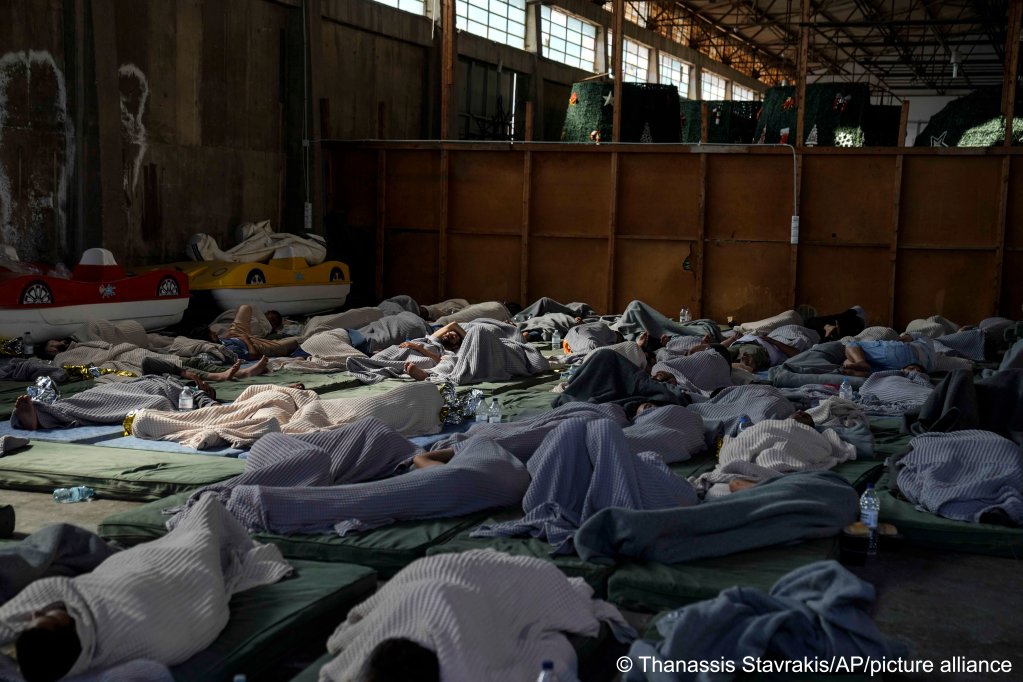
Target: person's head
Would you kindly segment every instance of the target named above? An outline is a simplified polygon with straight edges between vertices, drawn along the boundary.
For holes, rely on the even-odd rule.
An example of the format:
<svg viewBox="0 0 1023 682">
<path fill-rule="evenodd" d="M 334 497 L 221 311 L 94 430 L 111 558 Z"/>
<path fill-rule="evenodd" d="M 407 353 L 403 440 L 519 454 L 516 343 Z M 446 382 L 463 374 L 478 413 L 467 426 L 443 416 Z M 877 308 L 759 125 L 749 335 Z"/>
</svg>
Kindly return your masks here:
<svg viewBox="0 0 1023 682">
<path fill-rule="evenodd" d="M 410 679 L 420 682 L 440 682 L 440 667 L 436 653 L 406 638 L 390 638 L 382 641 L 372 650 L 364 667 L 362 682 L 405 682 Z"/>
<path fill-rule="evenodd" d="M 419 317 L 425 320 L 429 321 L 431 318 L 429 311 L 424 305 L 420 304 L 418 313 Z"/>
<path fill-rule="evenodd" d="M 463 340 L 463 335 L 455 329 L 451 329 L 440 336 L 438 340 L 447 350 L 455 350 L 459 348 Z"/>
<path fill-rule="evenodd" d="M 671 373 L 663 369 L 652 374 L 652 378 L 656 381 L 672 385 L 677 385 L 677 378 Z"/>
<path fill-rule="evenodd" d="M 648 411 L 653 410 L 667 403 L 656 401 L 644 401 L 636 407 L 635 417 L 638 417 L 644 413 Z"/>
<path fill-rule="evenodd" d="M 620 332 L 616 330 L 614 330 L 614 337 L 615 339 L 614 343 L 621 343 L 625 341 L 625 339 L 624 335 Z"/>
<path fill-rule="evenodd" d="M 271 330 L 275 331 L 279 329 L 283 326 L 283 317 L 277 310 L 270 310 L 265 313 L 265 316 L 271 326 Z"/>
<path fill-rule="evenodd" d="M 65 609 L 55 606 L 36 613 L 28 628 L 21 633 L 16 642 L 16 656 L 21 673 L 27 682 L 48 682 L 62 678 L 71 670 L 81 653 L 81 644 L 77 634 L 74 621 Z"/>
<path fill-rule="evenodd" d="M 908 375 L 912 373 L 926 373 L 926 369 L 921 365 L 917 363 L 910 363 L 901 369 L 902 373 Z"/>
<path fill-rule="evenodd" d="M 728 349 L 724 345 L 716 343 L 712 343 L 707 346 L 709 349 L 713 350 L 719 354 L 725 361 L 727 363 L 731 365 L 732 361 L 732 357 Z"/>
<path fill-rule="evenodd" d="M 798 422 L 811 428 L 815 428 L 815 423 L 812 417 L 806 412 L 801 410 L 798 410 L 790 417 L 794 420 Z"/>
<path fill-rule="evenodd" d="M 838 340 L 841 336 L 841 329 L 838 321 L 836 319 L 835 324 L 823 324 L 824 335 L 822 340 Z"/>
<path fill-rule="evenodd" d="M 38 357 L 45 359 L 53 359 L 59 353 L 65 351 L 69 347 L 71 340 L 66 338 L 61 339 L 50 339 L 44 344 L 36 345 L 35 352 Z"/>
</svg>

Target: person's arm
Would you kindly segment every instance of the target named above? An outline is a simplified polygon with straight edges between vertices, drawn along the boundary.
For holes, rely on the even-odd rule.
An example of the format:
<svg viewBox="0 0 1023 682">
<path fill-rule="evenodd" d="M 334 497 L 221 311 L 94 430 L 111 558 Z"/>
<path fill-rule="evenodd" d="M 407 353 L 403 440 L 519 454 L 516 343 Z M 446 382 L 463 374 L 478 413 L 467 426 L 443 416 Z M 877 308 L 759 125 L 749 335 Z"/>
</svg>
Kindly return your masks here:
<svg viewBox="0 0 1023 682">
<path fill-rule="evenodd" d="M 801 351 L 787 344 L 781 342 L 766 335 L 763 339 L 778 349 L 789 358 L 793 357 Z"/>
<path fill-rule="evenodd" d="M 413 350 L 421 355 L 429 358 L 436 363 L 440 363 L 441 357 L 421 344 L 409 341 L 400 343 L 398 348 L 404 348 Z"/>
<path fill-rule="evenodd" d="M 733 344 L 740 338 L 744 335 L 738 332 L 734 332 L 734 333 L 722 342 L 722 346 L 729 347 Z M 711 343 L 714 341 L 704 341 L 707 343 Z"/>
<path fill-rule="evenodd" d="M 456 322 L 451 322 L 431 334 L 431 338 L 441 338 L 446 333 L 450 331 L 456 331 L 463 339 L 467 332 Z"/>
</svg>

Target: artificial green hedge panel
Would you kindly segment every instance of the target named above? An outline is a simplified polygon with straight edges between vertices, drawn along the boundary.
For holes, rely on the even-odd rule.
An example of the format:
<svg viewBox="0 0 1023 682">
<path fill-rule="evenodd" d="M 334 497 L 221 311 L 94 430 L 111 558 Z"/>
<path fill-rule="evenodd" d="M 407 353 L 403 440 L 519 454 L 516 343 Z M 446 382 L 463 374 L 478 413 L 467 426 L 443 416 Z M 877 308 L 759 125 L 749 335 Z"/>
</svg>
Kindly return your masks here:
<svg viewBox="0 0 1023 682">
<path fill-rule="evenodd" d="M 807 84 L 804 123 L 806 139 L 802 141 L 809 146 L 839 146 L 858 147 L 876 143 L 867 140 L 864 131 L 865 112 L 870 106 L 869 89 L 866 84 L 848 83 Z M 795 143 L 797 109 L 796 88 L 791 86 L 778 86 L 768 90 L 765 97 L 763 110 L 756 128 L 756 141 L 762 143 Z"/>
<path fill-rule="evenodd" d="M 708 133 L 708 143 L 750 143 L 753 139 L 758 116 L 763 105 L 758 101 L 747 102 L 731 101 L 706 101 L 709 116 Z M 700 139 L 701 115 L 701 101 L 681 99 L 680 103 L 681 125 L 681 141 L 685 143 L 698 143 Z"/>
<path fill-rule="evenodd" d="M 998 146 L 1004 142 L 1004 119 L 1002 113 L 1001 88 L 993 87 L 980 89 L 950 102 L 941 110 L 932 116 L 928 124 L 916 137 L 915 146 L 977 147 Z M 1023 145 L 1023 94 L 1018 88 L 1016 97 L 1013 124 L 1013 146 Z"/>
<path fill-rule="evenodd" d="M 676 86 L 668 85 L 622 83 L 622 127 L 621 142 L 678 142 L 680 138 L 679 98 Z M 601 141 L 610 142 L 612 138 L 613 101 L 609 96 L 613 91 L 613 84 L 597 82 L 574 83 L 568 105 L 561 140 L 572 142 L 593 142 L 595 133 L 599 132 Z"/>
</svg>

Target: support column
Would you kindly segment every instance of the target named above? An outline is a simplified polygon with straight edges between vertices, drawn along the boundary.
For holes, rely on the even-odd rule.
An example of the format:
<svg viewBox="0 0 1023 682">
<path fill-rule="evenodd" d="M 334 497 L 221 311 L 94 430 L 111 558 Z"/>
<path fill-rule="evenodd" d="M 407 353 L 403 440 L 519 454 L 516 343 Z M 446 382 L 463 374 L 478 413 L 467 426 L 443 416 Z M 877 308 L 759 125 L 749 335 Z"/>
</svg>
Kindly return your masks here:
<svg viewBox="0 0 1023 682">
<path fill-rule="evenodd" d="M 1010 0 L 1005 51 L 1005 67 L 1003 71 L 1003 85 L 1002 89 L 1003 101 L 1002 109 L 1005 123 L 1004 138 L 1004 146 L 1012 146 L 1012 123 L 1014 118 L 1017 75 L 1019 63 L 1021 32 L 1021 20 L 1023 20 L 1023 0 Z"/>
<path fill-rule="evenodd" d="M 441 109 L 440 136 L 442 140 L 454 139 L 457 128 L 454 124 L 456 115 L 455 108 L 455 67 L 457 59 L 456 27 L 456 13 L 455 0 L 442 0 L 442 42 L 441 65 Z"/>
<path fill-rule="evenodd" d="M 306 74 L 307 98 L 305 105 L 306 134 L 303 143 L 306 153 L 306 165 L 307 179 L 305 197 L 305 227 L 315 233 L 321 235 L 325 233 L 323 221 L 324 210 L 323 191 L 323 163 L 321 143 L 322 131 L 320 112 L 321 92 L 320 77 L 322 73 L 323 53 L 322 16 L 321 0 L 305 0 L 304 7 L 305 13 L 304 20 L 306 40 L 306 50 L 307 70 Z"/>
<path fill-rule="evenodd" d="M 612 142 L 620 142 L 621 132 L 622 97 L 623 71 L 622 67 L 624 39 L 623 31 L 624 17 L 624 0 L 614 0 L 613 29 L 613 43 L 612 70 L 614 75 L 613 92 L 614 103 L 613 108 L 613 123 Z"/>
</svg>

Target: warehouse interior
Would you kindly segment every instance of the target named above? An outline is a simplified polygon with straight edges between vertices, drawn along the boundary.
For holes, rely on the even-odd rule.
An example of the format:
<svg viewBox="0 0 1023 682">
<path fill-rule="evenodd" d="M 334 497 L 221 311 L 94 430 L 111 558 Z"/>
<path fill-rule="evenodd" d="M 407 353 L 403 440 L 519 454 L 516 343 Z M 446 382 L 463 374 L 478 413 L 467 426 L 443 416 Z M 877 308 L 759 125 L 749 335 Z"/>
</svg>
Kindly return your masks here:
<svg viewBox="0 0 1023 682">
<path fill-rule="evenodd" d="M 789 665 L 774 679 L 1010 679 L 1021 668 L 1023 519 L 1023 85 L 1020 70 L 1023 0 L 6 0 L 0 7 L 0 413 L 0 547 L 0 680 L 65 679 L 210 680 L 567 680 L 716 679 L 771 674 L 742 660 Z M 31 672 L 18 639 L 41 606 L 70 612 L 78 646 L 58 675 Z M 474 477 L 434 495 L 394 482 L 426 472 L 489 472 L 503 456 L 508 474 L 492 489 Z M 743 436 L 746 423 L 787 434 L 804 411 L 829 463 L 810 462 L 799 435 Z M 878 551 L 864 556 L 859 520 L 868 485 L 880 495 L 880 526 L 863 530 Z M 971 518 L 928 506 L 940 487 L 973 493 Z M 760 518 L 788 498 L 802 504 L 790 536 Z M 180 558 L 215 535 L 222 544 L 195 571 L 172 575 Z M 124 573 L 162 565 L 170 576 L 131 593 Z M 911 497 L 907 462 L 926 455 L 930 489 Z M 844 489 L 814 509 L 794 481 Z M 718 517 L 746 539 L 697 537 L 721 507 Z M 385 499 L 324 519 L 380 482 Z M 586 355 L 571 330 L 593 326 L 609 334 Z M 885 349 L 917 343 L 922 364 L 884 359 Z M 57 505 L 55 489 L 89 488 L 89 501 Z M 677 667 L 737 661 L 721 678 Z M 691 358 L 727 359 L 721 384 Z M 426 652 L 385 651 L 378 644 L 400 637 Z M 737 470 L 721 454 L 758 447 Z M 217 598 L 203 595 L 205 570 L 216 574 Z M 172 595 L 195 589 L 179 619 Z M 732 346 L 761 345 L 763 361 Z M 472 426 L 490 401 L 489 424 Z"/>
</svg>

